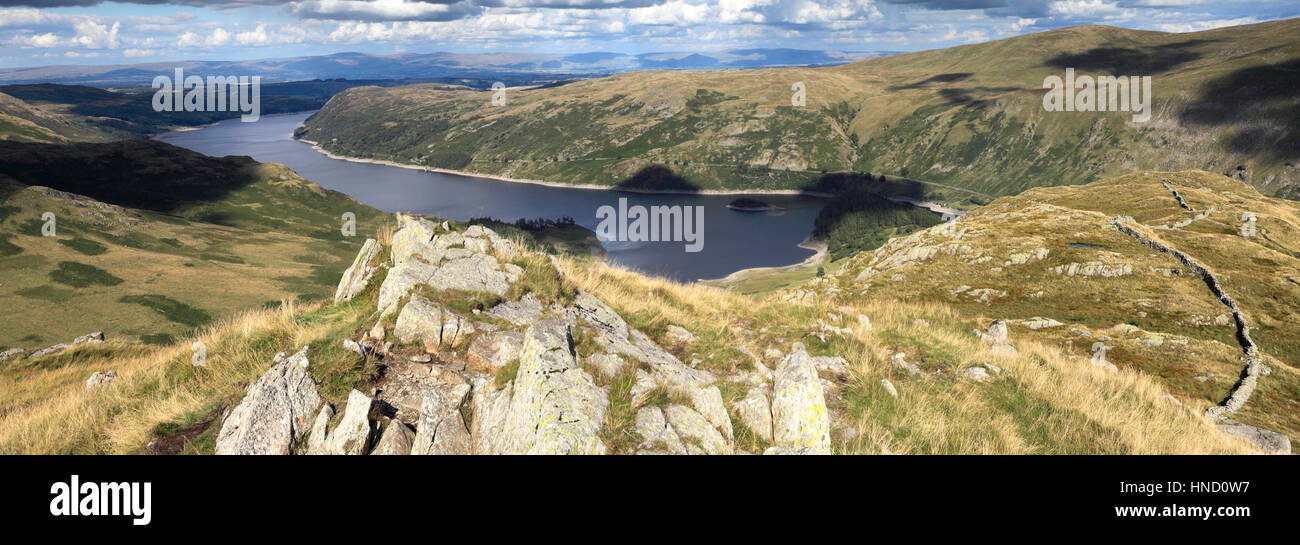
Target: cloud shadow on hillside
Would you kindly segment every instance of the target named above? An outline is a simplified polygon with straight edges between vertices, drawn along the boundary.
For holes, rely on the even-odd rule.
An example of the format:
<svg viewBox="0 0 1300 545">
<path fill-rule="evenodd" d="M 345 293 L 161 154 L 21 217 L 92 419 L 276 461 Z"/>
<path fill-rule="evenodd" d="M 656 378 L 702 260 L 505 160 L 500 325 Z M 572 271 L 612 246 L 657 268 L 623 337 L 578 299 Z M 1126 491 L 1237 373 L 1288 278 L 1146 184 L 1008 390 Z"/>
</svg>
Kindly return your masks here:
<svg viewBox="0 0 1300 545">
<path fill-rule="evenodd" d="M 1196 126 L 1216 126 L 1237 123 L 1247 126 L 1225 139 L 1224 144 L 1230 151 L 1248 154 L 1264 154 L 1276 159 L 1300 159 L 1300 101 L 1297 94 L 1300 89 L 1300 57 L 1281 62 L 1243 68 L 1212 80 L 1203 85 L 1197 98 L 1189 103 L 1180 115 L 1181 123 Z M 1264 122 L 1242 123 L 1251 120 Z"/>
<path fill-rule="evenodd" d="M 1099 72 L 1111 75 L 1152 75 L 1165 72 L 1202 58 L 1205 54 L 1197 49 L 1201 46 L 1218 41 L 1199 39 L 1156 46 L 1136 48 L 1122 47 L 1098 47 L 1079 53 L 1061 53 L 1047 60 L 1046 65 L 1062 69 L 1071 68 L 1081 72 Z"/>
<path fill-rule="evenodd" d="M 107 203 L 165 213 L 173 213 L 191 206 L 217 200 L 231 192 L 251 184 L 254 180 L 249 168 L 256 163 L 248 157 L 215 158 L 157 141 L 129 140 L 107 143 L 41 144 L 0 142 L 0 173 L 26 185 L 37 185 L 86 196 Z"/>
<path fill-rule="evenodd" d="M 612 187 L 616 190 L 646 190 L 688 192 L 697 192 L 702 189 L 699 185 L 681 176 L 668 167 L 661 165 L 650 165 L 641 169 L 631 176 L 619 182 Z"/>
</svg>

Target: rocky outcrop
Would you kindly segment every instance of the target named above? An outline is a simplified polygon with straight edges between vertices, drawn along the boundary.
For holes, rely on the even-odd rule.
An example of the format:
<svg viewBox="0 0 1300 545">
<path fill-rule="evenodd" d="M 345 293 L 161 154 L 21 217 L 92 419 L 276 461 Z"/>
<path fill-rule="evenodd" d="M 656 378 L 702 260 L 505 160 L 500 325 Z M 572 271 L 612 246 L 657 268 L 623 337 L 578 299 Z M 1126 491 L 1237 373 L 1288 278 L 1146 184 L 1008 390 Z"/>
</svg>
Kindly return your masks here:
<svg viewBox="0 0 1300 545">
<path fill-rule="evenodd" d="M 522 333 L 511 331 L 496 331 L 476 336 L 467 348 L 466 359 L 470 369 L 491 374 L 495 374 L 497 370 L 512 360 L 516 358 L 522 348 L 524 337 Z"/>
<path fill-rule="evenodd" d="M 574 299 L 573 308 L 578 317 L 596 330 L 598 339 L 605 352 L 625 355 L 649 365 L 650 374 L 659 385 L 675 390 L 686 391 L 693 387 L 711 385 L 716 379 L 708 372 L 691 368 L 657 345 L 641 332 L 631 327 L 615 312 L 594 296 L 585 292 L 579 292 Z"/>
<path fill-rule="evenodd" d="M 500 415 L 499 438 L 487 443 L 496 452 L 507 454 L 604 454 L 607 448 L 598 436 L 608 404 L 607 395 L 577 363 L 569 325 L 561 320 L 545 320 L 528 327 L 519 359 L 519 368 L 511 387 L 509 403 Z M 498 426 L 489 420 L 485 425 L 490 429 Z M 496 413 L 489 409 L 488 418 Z"/>
<path fill-rule="evenodd" d="M 322 401 L 316 387 L 307 371 L 309 361 L 307 357 L 308 347 L 304 347 L 299 352 L 287 357 L 282 353 L 277 355 L 271 368 L 249 387 L 244 398 L 224 419 L 217 437 L 215 450 L 217 454 L 288 454 L 294 451 L 302 437 L 308 430 L 308 422 L 315 414 Z"/>
<path fill-rule="evenodd" d="M 373 429 L 369 418 L 374 401 L 371 397 L 354 389 L 350 392 L 342 418 L 322 444 L 320 452 L 312 452 L 312 454 L 353 455 L 365 454 L 369 449 Z"/>
<path fill-rule="evenodd" d="M 412 449 L 415 433 L 400 421 L 392 420 L 384 429 L 378 442 L 370 454 L 375 455 L 409 455 Z"/>
<path fill-rule="evenodd" d="M 420 296 L 416 295 L 411 297 L 398 316 L 393 333 L 403 343 L 421 341 L 427 352 L 436 353 L 443 347 L 453 348 L 458 346 L 476 330 L 470 321 Z"/>
<path fill-rule="evenodd" d="M 350 267 L 344 273 L 336 289 L 334 300 L 335 304 L 345 301 L 351 300 L 354 296 L 365 288 L 377 269 L 379 265 L 371 265 L 375 257 L 382 249 L 382 245 L 373 239 L 367 239 L 358 253 Z"/>
<path fill-rule="evenodd" d="M 20 356 L 26 352 L 26 350 L 22 348 L 13 348 L 0 353 L 0 362 L 6 361 L 6 360 Z"/>
<path fill-rule="evenodd" d="M 829 417 L 826 406 L 822 385 L 812 360 L 804 350 L 797 350 L 785 357 L 775 370 L 772 405 L 773 439 L 777 446 L 794 449 L 809 448 L 813 453 L 824 454 L 830 453 Z"/>
<path fill-rule="evenodd" d="M 751 388 L 745 397 L 733 405 L 739 419 L 749 430 L 766 442 L 772 442 L 772 413 L 768 396 L 763 388 Z"/>
<path fill-rule="evenodd" d="M 430 390 L 424 395 L 420 411 L 420 419 L 409 453 L 419 455 L 463 455 L 472 453 L 472 441 L 461 412 L 471 390 L 470 384 L 462 382 L 454 382 Z"/>
</svg>

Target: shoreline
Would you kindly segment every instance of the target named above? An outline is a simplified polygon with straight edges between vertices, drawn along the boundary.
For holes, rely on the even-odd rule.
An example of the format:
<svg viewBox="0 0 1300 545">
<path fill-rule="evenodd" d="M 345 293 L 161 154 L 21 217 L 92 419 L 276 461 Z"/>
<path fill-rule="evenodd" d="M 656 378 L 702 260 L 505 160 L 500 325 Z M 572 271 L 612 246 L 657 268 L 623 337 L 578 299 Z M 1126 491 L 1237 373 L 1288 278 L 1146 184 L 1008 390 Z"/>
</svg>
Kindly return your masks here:
<svg viewBox="0 0 1300 545">
<path fill-rule="evenodd" d="M 335 154 L 324 149 L 317 142 L 293 136 L 293 140 L 308 144 L 316 151 L 329 158 L 357 163 L 371 164 L 466 177 L 472 177 L 512 183 L 523 183 L 551 187 L 620 192 L 640 194 L 691 195 L 771 195 L 804 196 L 816 198 L 830 199 L 837 196 L 829 193 L 800 190 L 727 190 L 705 189 L 692 191 L 624 188 L 591 184 L 571 184 L 524 178 L 519 178 L 468 171 L 405 164 L 387 160 L 360 158 Z"/>
<path fill-rule="evenodd" d="M 810 235 L 798 244 L 797 247 L 814 250 L 815 254 L 798 263 L 781 266 L 747 268 L 735 271 L 722 278 L 697 280 L 696 283 L 706 284 L 728 289 L 733 285 L 752 277 L 766 274 L 788 272 L 823 264 L 828 254 L 828 243 L 815 239 Z"/>
</svg>

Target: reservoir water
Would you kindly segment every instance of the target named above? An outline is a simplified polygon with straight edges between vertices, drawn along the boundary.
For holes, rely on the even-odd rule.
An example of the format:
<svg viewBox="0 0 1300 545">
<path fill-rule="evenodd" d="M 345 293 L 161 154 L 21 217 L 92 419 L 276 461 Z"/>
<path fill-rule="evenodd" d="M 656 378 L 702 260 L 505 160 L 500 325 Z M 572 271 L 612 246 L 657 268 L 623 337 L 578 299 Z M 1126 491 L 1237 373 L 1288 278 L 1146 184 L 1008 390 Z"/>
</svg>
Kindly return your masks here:
<svg viewBox="0 0 1300 545">
<path fill-rule="evenodd" d="M 684 205 L 704 207 L 703 249 L 696 253 L 686 253 L 683 242 L 603 242 L 609 261 L 648 274 L 685 281 L 722 277 L 741 269 L 790 265 L 808 258 L 814 251 L 797 246 L 810 234 L 815 217 L 828 200 L 796 195 L 765 195 L 758 198 L 785 210 L 764 212 L 740 212 L 726 207 L 737 196 L 643 194 L 527 184 L 332 159 L 291 137 L 293 132 L 312 112 L 264 116 L 260 121 L 251 123 L 230 120 L 194 130 L 170 133 L 157 137 L 162 141 L 212 156 L 245 155 L 262 162 L 283 163 L 306 179 L 327 188 L 345 193 L 364 204 L 389 212 L 407 211 L 461 221 L 477 217 L 490 217 L 505 221 L 527 218 L 573 217 L 580 225 L 594 230 L 598 223 L 597 210 L 604 205 L 619 207 L 619 198 L 628 198 L 628 206 Z"/>
</svg>

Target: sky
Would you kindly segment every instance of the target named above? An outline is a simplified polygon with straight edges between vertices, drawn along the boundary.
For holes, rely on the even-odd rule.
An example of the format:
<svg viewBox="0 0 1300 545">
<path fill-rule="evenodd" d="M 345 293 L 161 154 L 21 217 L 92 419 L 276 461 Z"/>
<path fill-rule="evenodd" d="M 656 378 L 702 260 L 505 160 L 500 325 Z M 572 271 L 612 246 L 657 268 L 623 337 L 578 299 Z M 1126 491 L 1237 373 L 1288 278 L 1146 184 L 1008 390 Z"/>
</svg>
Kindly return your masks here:
<svg viewBox="0 0 1300 545">
<path fill-rule="evenodd" d="M 624 53 L 713 51 L 726 49 L 779 47 L 840 51 L 916 51 L 984 41 L 1080 24 L 1104 24 L 1138 29 L 1185 32 L 1300 16 L 1299 0 L 495 0 L 133 0 L 119 3 L 93 0 L 0 0 L 0 67 L 64 64 L 114 64 L 183 60 L 232 60 L 326 54 L 350 51 L 370 53 L 493 52 L 570 53 L 603 51 Z"/>
</svg>

